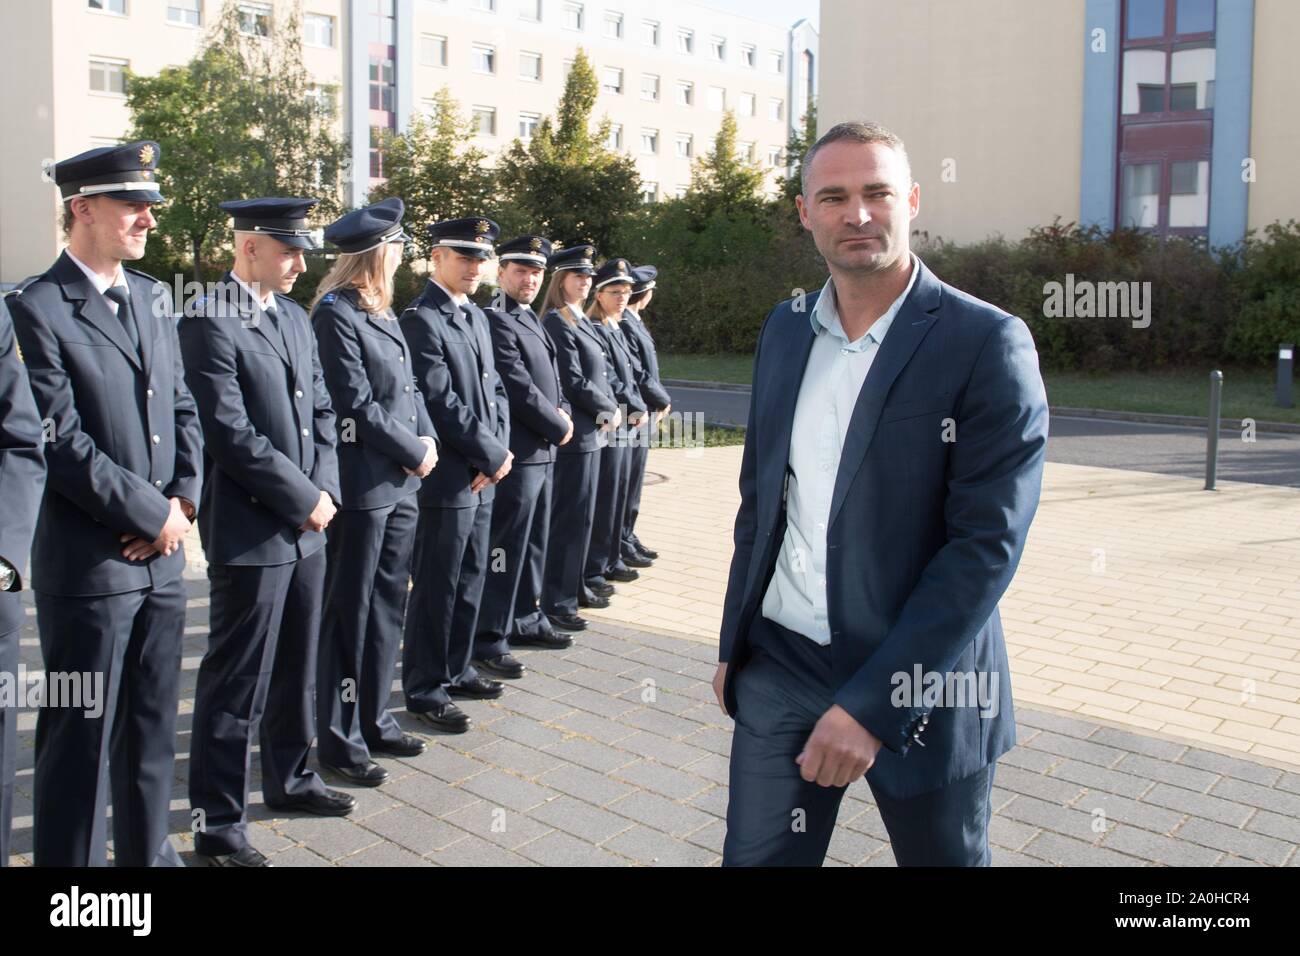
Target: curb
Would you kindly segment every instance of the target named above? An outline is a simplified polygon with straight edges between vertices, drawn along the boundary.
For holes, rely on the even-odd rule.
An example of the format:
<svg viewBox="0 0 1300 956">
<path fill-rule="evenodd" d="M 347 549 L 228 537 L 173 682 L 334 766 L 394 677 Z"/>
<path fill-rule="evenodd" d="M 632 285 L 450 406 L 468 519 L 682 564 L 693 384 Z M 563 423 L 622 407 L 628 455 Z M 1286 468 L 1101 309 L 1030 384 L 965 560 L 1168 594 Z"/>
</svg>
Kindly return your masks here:
<svg viewBox="0 0 1300 956">
<path fill-rule="evenodd" d="M 671 387 L 692 388 L 719 391 L 727 391 L 747 393 L 751 392 L 751 386 L 746 384 L 663 378 L 661 382 L 664 386 Z"/>
</svg>

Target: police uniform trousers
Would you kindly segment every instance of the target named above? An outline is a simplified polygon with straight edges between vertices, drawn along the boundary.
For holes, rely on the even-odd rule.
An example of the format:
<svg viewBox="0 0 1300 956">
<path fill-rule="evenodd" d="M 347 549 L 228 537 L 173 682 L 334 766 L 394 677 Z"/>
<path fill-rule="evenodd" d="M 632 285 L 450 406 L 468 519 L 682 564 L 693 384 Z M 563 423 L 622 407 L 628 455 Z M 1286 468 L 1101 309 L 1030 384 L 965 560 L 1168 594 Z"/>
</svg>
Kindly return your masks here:
<svg viewBox="0 0 1300 956">
<path fill-rule="evenodd" d="M 477 659 L 491 658 L 510 652 L 509 638 L 518 623 L 536 633 L 540 627 L 538 602 L 550 517 L 550 488 L 553 470 L 551 462 L 515 466 L 504 480 L 496 486 L 489 544 L 489 562 L 478 619 L 473 657 Z"/>
<path fill-rule="evenodd" d="M 835 689 L 831 650 L 759 615 L 755 615 L 749 638 L 753 653 L 734 677 L 737 709 L 730 760 L 730 783 L 723 865 L 822 865 L 833 832 L 839 805 L 847 787 L 824 787 L 802 780 L 796 760 L 819 718 L 832 706 Z M 994 768 L 992 762 L 976 773 L 936 790 L 903 799 L 886 798 L 872 785 L 873 796 L 887 831 L 895 859 L 899 866 L 989 866 L 988 836 Z"/>
<path fill-rule="evenodd" d="M 17 701 L 0 700 L 0 867 L 6 866 L 11 852 L 11 832 L 17 756 L 17 723 L 19 712 Z M 15 692 L 20 661 L 19 644 L 23 612 L 17 593 L 0 593 L 0 675 L 13 675 Z"/>
<path fill-rule="evenodd" d="M 328 562 L 325 583 L 325 612 L 320 631 L 317 683 L 317 745 L 319 760 L 337 767 L 362 768 L 370 761 L 370 748 L 385 742 L 396 743 L 404 734 L 387 707 L 401 643 L 419 510 L 415 492 L 396 502 L 376 509 L 339 511 L 326 530 Z"/>
<path fill-rule="evenodd" d="M 327 558 L 325 547 L 308 556 L 285 564 L 270 566 L 209 565 L 211 602 L 209 644 L 199 668 L 195 695 L 189 787 L 197 852 L 209 855 L 233 854 L 247 844 L 246 810 L 254 735 L 260 739 L 263 798 L 269 803 L 284 802 L 327 790 L 321 777 L 306 766 L 314 732 L 316 662 Z"/>
<path fill-rule="evenodd" d="M 420 508 L 410 605 L 404 632 L 402 678 L 407 710 L 413 713 L 428 712 L 436 706 L 451 702 L 449 686 L 467 682 L 479 675 L 471 663 L 478 612 L 488 571 L 490 533 L 494 501 L 490 501 L 463 508 Z"/>
<path fill-rule="evenodd" d="M 102 701 L 72 701 L 76 706 L 42 706 L 37 717 L 34 787 L 34 853 L 37 866 L 102 866 L 106 864 L 107 808 L 111 793 L 114 863 L 119 866 L 182 865 L 168 838 L 170 801 L 173 787 L 176 725 L 186 599 L 183 579 L 179 575 L 159 586 L 118 594 L 87 597 L 59 596 L 35 592 L 38 627 L 46 676 L 82 674 L 82 687 L 94 688 L 93 675 L 102 675 Z M 88 717 L 87 710 L 103 712 Z"/>
<path fill-rule="evenodd" d="M 631 463 L 629 441 L 620 431 L 602 452 L 591 541 L 585 565 L 584 578 L 588 584 L 603 583 L 605 573 L 616 568 L 624 569 L 621 553 L 621 542 L 627 495 L 627 480 Z"/>
<path fill-rule="evenodd" d="M 577 614 L 579 609 L 578 598 L 583 585 L 583 573 L 591 538 L 595 513 L 600 461 L 609 449 L 595 449 L 589 452 L 557 453 L 552 491 L 552 504 L 542 590 L 542 607 L 545 613 L 560 616 Z"/>
<path fill-rule="evenodd" d="M 639 513 L 642 490 L 648 462 L 649 438 L 643 434 L 640 441 L 630 449 L 631 462 L 629 472 L 627 500 L 623 525 L 621 547 L 623 556 L 628 556 L 638 549 L 642 543 L 635 533 L 635 524 Z"/>
</svg>

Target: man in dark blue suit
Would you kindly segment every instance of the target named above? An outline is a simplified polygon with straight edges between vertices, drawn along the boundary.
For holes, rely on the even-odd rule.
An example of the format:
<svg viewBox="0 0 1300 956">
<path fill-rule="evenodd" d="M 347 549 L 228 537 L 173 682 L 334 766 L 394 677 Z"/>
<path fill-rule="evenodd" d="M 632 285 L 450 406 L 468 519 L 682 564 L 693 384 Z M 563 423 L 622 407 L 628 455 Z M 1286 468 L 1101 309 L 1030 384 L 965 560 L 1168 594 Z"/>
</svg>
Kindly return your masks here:
<svg viewBox="0 0 1300 956">
<path fill-rule="evenodd" d="M 25 617 L 19 596 L 24 584 L 24 574 L 45 481 L 42 427 L 15 337 L 4 296 L 0 296 L 0 500 L 5 504 L 0 510 L 0 679 L 17 677 L 20 663 L 19 636 Z M 6 866 L 9 856 L 17 746 L 17 703 L 12 701 L 0 701 L 0 867 Z"/>
<path fill-rule="evenodd" d="M 202 420 L 207 461 L 199 529 L 207 559 L 211 598 L 209 643 L 198 670 L 192 727 L 189 796 L 195 819 L 195 849 L 209 865 L 242 867 L 270 865 L 248 839 L 246 812 L 252 746 L 260 741 L 263 799 L 271 809 L 335 816 L 349 814 L 356 800 L 327 786 L 307 762 L 314 734 L 315 677 L 326 564 L 325 531 L 341 501 L 334 416 L 307 313 L 287 294 L 305 268 L 303 252 L 319 245 L 307 218 L 316 199 L 271 197 L 223 202 L 220 207 L 234 218 L 235 264 L 199 313 L 182 318 L 179 332 L 186 374 Z"/>
<path fill-rule="evenodd" d="M 34 852 L 38 866 L 105 865 L 109 790 L 116 866 L 180 865 L 179 857 L 167 838 L 186 598 L 183 580 L 184 546 L 199 491 L 202 440 L 193 402 L 183 377 L 168 286 L 121 263 L 143 257 L 155 203 L 163 201 L 155 178 L 159 144 L 143 141 L 89 151 L 57 164 L 52 173 L 62 195 L 68 246 L 51 268 L 8 299 L 36 405 L 46 424 L 47 482 L 32 546 L 32 581 L 46 675 L 80 676 L 101 685 L 102 700 L 42 707 L 36 729 Z"/>
<path fill-rule="evenodd" d="M 740 484 L 741 498 L 714 685 L 721 707 L 735 718 L 724 864 L 821 864 L 846 785 L 865 773 L 900 865 L 987 865 L 993 763 L 1016 742 L 1009 673 L 997 603 L 1013 577 L 1039 497 L 1049 414 L 1032 339 L 1024 322 L 941 282 L 909 251 L 910 224 L 920 206 L 902 140 L 876 124 L 845 123 L 828 131 L 805 156 L 797 208 L 832 274 L 820 293 L 783 302 L 770 313 L 759 335 Z"/>
<path fill-rule="evenodd" d="M 492 256 L 499 227 L 489 219 L 476 217 L 436 223 L 429 228 L 434 243 L 432 275 L 421 295 L 402 314 L 399 324 L 410 348 L 415 375 L 441 443 L 439 464 L 421 486 L 412 590 L 404 633 L 402 679 L 408 712 L 434 728 L 454 733 L 467 732 L 471 720 L 451 698 L 492 699 L 503 694 L 500 682 L 480 676 L 471 662 L 479 608 L 490 560 L 489 540 L 495 485 L 509 474 L 514 456 L 509 447 L 509 409 L 507 395 L 496 371 L 486 315 L 468 298 L 479 286 L 484 265 Z"/>
<path fill-rule="evenodd" d="M 560 648 L 572 645 L 571 637 L 557 635 L 540 606 L 546 549 L 548 544 L 555 449 L 571 440 L 574 428 L 569 403 L 563 397 L 554 344 L 531 305 L 539 292 L 553 244 L 542 236 L 523 236 L 499 245 L 499 290 L 493 307 L 486 309 L 496 368 L 510 401 L 510 448 L 514 456 L 510 479 L 498 487 L 493 504 L 489 551 L 501 556 L 500 566 L 490 566 L 479 613 L 474 655 L 475 665 L 498 677 L 517 678 L 524 675 L 524 665 L 508 653 L 512 644 Z"/>
</svg>

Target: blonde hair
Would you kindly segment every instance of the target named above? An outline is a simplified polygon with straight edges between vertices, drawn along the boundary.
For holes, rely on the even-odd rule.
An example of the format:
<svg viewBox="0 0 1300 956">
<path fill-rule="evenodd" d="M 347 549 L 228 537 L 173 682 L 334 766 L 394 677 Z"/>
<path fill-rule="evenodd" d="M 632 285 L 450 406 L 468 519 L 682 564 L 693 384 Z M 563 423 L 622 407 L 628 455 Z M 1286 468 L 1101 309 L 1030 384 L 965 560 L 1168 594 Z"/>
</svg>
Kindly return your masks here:
<svg viewBox="0 0 1300 956">
<path fill-rule="evenodd" d="M 385 260 L 390 243 L 384 243 L 372 249 L 357 253 L 341 253 L 318 285 L 315 296 L 311 304 L 312 310 L 328 292 L 344 289 L 356 289 L 361 307 L 367 312 L 394 319 L 390 311 L 394 293 L 394 282 L 388 277 Z"/>
<path fill-rule="evenodd" d="M 606 313 L 598 297 L 599 292 L 604 290 L 611 286 L 622 284 L 627 284 L 630 291 L 631 285 L 630 281 L 625 283 L 620 280 L 607 283 L 602 289 L 596 290 L 597 294 L 593 298 L 586 311 L 587 316 L 606 325 L 616 324 L 621 318 L 621 312 L 617 315 L 611 316 Z"/>
<path fill-rule="evenodd" d="M 544 298 L 544 314 L 555 309 L 564 321 L 571 325 L 575 325 L 576 321 L 565 299 L 564 289 L 567 275 L 574 274 L 574 270 L 561 270 L 553 273 Z"/>
</svg>

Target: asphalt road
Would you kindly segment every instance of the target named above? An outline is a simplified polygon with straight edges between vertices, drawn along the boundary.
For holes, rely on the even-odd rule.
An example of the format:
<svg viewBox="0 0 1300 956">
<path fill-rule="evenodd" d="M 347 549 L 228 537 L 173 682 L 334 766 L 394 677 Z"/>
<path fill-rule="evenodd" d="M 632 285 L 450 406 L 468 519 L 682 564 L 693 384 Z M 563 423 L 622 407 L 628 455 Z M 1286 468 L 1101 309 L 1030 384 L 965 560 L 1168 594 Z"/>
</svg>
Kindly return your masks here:
<svg viewBox="0 0 1300 956">
<path fill-rule="evenodd" d="M 1052 419 L 1047 454 L 1050 461 L 1200 478 L 1204 479 L 1206 442 L 1204 429 L 1057 416 Z M 1300 435 L 1257 433 L 1254 442 L 1243 441 L 1239 432 L 1224 431 L 1220 434 L 1218 475 L 1220 479 L 1300 487 Z M 671 386 L 675 412 L 703 412 L 707 421 L 744 426 L 747 416 L 750 393 Z"/>
</svg>

